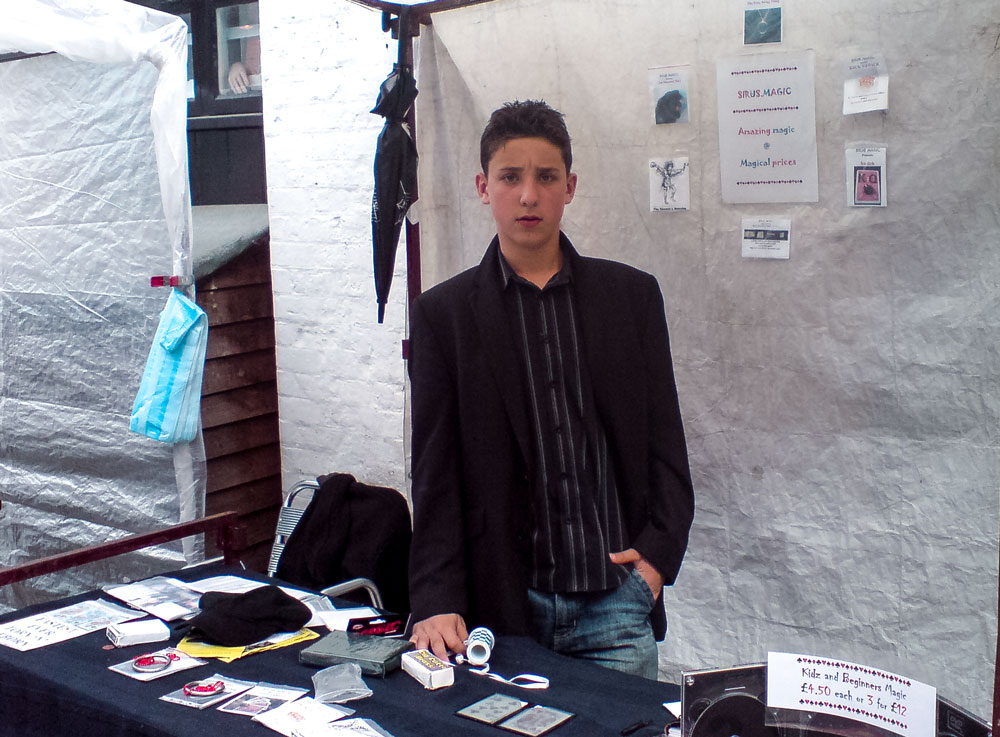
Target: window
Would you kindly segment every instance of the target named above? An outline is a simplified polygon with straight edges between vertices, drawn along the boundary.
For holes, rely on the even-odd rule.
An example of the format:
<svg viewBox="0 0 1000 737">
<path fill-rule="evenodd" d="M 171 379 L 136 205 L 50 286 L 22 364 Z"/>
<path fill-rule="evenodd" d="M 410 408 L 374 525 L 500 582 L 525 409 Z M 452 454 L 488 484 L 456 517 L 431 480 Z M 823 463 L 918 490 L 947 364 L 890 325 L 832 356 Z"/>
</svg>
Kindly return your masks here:
<svg viewBox="0 0 1000 737">
<path fill-rule="evenodd" d="M 217 55 L 217 87 L 220 97 L 261 96 L 261 63 L 258 2 L 252 2 L 223 7 L 216 9 Z"/>
<path fill-rule="evenodd" d="M 136 0 L 140 4 L 180 16 L 189 26 L 188 107 L 189 127 L 196 127 L 198 121 L 208 125 L 217 125 L 206 120 L 217 116 L 252 115 L 258 118 L 262 110 L 261 91 L 261 64 L 258 2 L 237 3 L 232 0 Z M 243 121 L 242 125 L 253 124 Z"/>
<path fill-rule="evenodd" d="M 187 97 L 189 101 L 195 99 L 194 57 L 193 56 L 193 34 L 191 30 L 191 13 L 183 13 L 179 15 L 184 21 L 188 27 L 187 42 L 188 51 L 187 70 Z"/>
</svg>

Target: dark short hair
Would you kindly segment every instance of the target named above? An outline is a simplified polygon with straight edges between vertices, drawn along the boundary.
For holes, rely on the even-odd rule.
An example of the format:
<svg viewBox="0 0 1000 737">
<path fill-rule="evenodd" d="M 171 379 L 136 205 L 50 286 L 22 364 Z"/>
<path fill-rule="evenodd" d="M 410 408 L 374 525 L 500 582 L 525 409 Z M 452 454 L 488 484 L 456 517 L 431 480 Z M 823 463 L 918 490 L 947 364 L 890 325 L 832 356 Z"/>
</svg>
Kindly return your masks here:
<svg viewBox="0 0 1000 737">
<path fill-rule="evenodd" d="M 483 173 L 487 173 L 489 162 L 493 155 L 510 140 L 518 138 L 542 138 L 559 148 L 568 174 L 571 168 L 572 160 L 571 141 L 562 114 L 543 101 L 526 100 L 509 102 L 493 112 L 482 134 L 480 145 L 481 164 Z"/>
</svg>

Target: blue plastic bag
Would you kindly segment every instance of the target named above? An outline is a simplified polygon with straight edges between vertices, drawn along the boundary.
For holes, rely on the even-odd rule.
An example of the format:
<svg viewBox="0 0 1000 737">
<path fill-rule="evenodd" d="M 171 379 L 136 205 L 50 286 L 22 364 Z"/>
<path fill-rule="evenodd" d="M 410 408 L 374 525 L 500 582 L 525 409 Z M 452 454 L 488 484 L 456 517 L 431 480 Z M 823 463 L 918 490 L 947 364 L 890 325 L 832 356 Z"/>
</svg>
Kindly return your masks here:
<svg viewBox="0 0 1000 737">
<path fill-rule="evenodd" d="M 177 289 L 172 289 L 166 305 L 160 316 L 160 320 L 147 361 L 139 390 L 133 405 L 130 426 L 132 431 L 166 443 L 190 442 L 196 437 L 200 420 L 200 400 L 208 333 L 207 316 L 201 308 Z"/>
</svg>

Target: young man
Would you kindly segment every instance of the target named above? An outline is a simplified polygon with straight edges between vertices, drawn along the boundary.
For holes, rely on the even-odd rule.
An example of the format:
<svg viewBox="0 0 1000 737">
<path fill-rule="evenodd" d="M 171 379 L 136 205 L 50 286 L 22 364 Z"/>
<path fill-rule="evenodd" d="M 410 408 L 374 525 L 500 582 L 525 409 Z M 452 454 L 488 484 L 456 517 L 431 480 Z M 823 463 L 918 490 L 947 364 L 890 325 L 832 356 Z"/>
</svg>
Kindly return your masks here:
<svg viewBox="0 0 1000 737">
<path fill-rule="evenodd" d="M 413 642 L 442 656 L 463 652 L 468 628 L 485 625 L 498 634 L 528 634 L 554 650 L 655 679 L 657 670 L 656 639 L 662 639 L 667 625 L 660 596 L 663 585 L 674 582 L 687 544 L 694 502 L 660 289 L 652 276 L 618 263 L 580 256 L 560 229 L 563 210 L 576 194 L 577 176 L 571 172 L 571 142 L 561 115 L 543 102 L 511 102 L 494 112 L 481 138 L 481 173 L 475 178 L 478 196 L 491 210 L 498 230 L 480 265 L 434 287 L 417 299 L 412 308 L 409 368 L 412 387 L 412 481 L 414 528 L 410 572 Z"/>
</svg>

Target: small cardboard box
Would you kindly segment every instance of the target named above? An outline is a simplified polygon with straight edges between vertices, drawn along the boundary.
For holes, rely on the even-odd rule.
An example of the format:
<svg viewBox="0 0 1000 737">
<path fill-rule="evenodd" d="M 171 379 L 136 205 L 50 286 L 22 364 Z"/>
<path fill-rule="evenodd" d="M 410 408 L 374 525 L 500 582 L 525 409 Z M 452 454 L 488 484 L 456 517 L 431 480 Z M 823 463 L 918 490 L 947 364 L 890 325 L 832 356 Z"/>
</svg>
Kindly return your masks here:
<svg viewBox="0 0 1000 737">
<path fill-rule="evenodd" d="M 454 681 L 454 671 L 452 665 L 441 660 L 427 650 L 415 650 L 402 654 L 402 669 L 413 677 L 427 689 L 432 690 L 453 685 Z"/>
</svg>

